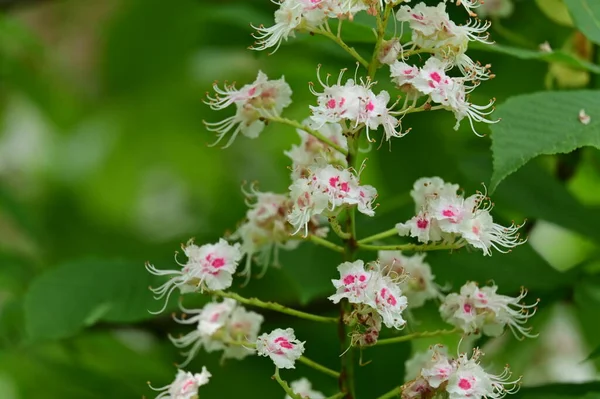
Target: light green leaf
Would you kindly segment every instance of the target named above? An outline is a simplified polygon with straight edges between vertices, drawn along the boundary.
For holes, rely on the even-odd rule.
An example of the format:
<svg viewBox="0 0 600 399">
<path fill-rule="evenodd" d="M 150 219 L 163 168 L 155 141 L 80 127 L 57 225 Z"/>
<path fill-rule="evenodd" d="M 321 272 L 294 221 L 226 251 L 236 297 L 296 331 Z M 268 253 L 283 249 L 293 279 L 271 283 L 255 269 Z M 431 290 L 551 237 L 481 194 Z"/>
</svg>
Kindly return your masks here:
<svg viewBox="0 0 600 399">
<path fill-rule="evenodd" d="M 565 0 L 565 3 L 570 12 L 576 27 L 589 39 L 595 43 L 600 44 L 600 2 L 596 0 Z"/>
<path fill-rule="evenodd" d="M 40 276 L 34 280 L 25 298 L 25 316 L 27 332 L 34 339 L 56 339 L 70 336 L 76 333 L 82 328 L 100 321 L 121 322 L 135 322 L 151 317 L 147 309 L 157 309 L 162 305 L 154 301 L 148 287 L 154 283 L 153 276 L 146 272 L 142 264 L 119 261 L 88 260 L 64 264 Z"/>
<path fill-rule="evenodd" d="M 470 44 L 470 48 L 475 50 L 499 53 L 526 60 L 537 60 L 552 63 L 557 63 L 571 67 L 586 70 L 600 75 L 600 66 L 580 58 L 563 50 L 555 50 L 551 52 L 546 52 L 521 48 L 497 44 L 489 45 L 474 42 Z"/>
<path fill-rule="evenodd" d="M 543 92 L 513 97 L 500 106 L 495 115 L 503 120 L 492 126 L 493 173 L 490 188 L 492 192 L 501 181 L 538 155 L 547 154 L 567 153 L 584 146 L 593 146 L 600 149 L 600 92 L 583 90 L 566 92 Z M 586 126 L 579 121 L 578 114 L 583 108 L 591 118 L 591 122 Z"/>
</svg>

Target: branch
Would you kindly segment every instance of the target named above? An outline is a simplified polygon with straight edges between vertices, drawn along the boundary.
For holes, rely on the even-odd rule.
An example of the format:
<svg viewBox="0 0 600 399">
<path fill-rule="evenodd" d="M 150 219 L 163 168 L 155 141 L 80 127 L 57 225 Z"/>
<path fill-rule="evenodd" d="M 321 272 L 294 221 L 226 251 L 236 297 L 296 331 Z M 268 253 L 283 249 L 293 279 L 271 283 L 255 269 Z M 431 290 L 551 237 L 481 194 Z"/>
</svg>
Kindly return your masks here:
<svg viewBox="0 0 600 399">
<path fill-rule="evenodd" d="M 400 396 L 402 391 L 401 392 L 402 386 L 397 386 L 388 392 L 376 398 L 377 399 L 389 399 Z"/>
<path fill-rule="evenodd" d="M 293 391 L 289 386 L 286 381 L 282 380 L 279 374 L 279 369 L 276 367 L 274 376 L 272 377 L 276 380 L 286 393 L 289 396 L 293 399 L 304 399 L 299 395 L 293 392 Z"/>
<path fill-rule="evenodd" d="M 335 371 L 324 366 L 309 359 L 304 356 L 301 356 L 298 360 L 302 363 L 316 370 L 335 378 L 339 378 L 340 374 L 339 372 Z"/>
<path fill-rule="evenodd" d="M 390 338 L 378 340 L 375 345 L 384 345 L 397 343 L 409 341 L 415 339 L 438 336 L 454 334 L 461 331 L 457 328 L 450 330 L 438 330 L 430 332 L 419 332 L 397 337 Z"/>
<path fill-rule="evenodd" d="M 326 247 L 336 252 L 342 253 L 346 250 L 344 248 L 338 245 L 318 236 L 312 234 L 307 237 L 307 240 L 319 245 Z"/>
<path fill-rule="evenodd" d="M 361 244 L 359 241 L 358 245 L 359 249 L 375 251 L 384 250 L 393 250 L 408 251 L 423 252 L 427 251 L 448 250 L 452 250 L 462 248 L 465 243 L 440 244 L 410 244 L 388 245 L 377 245 Z"/>
<path fill-rule="evenodd" d="M 289 119 L 277 116 L 270 116 L 266 118 L 264 118 L 270 121 L 285 124 L 296 128 L 304 131 L 338 151 L 344 155 L 348 155 L 348 151 L 324 136 L 319 132 L 294 120 Z"/>
<path fill-rule="evenodd" d="M 232 292 L 216 291 L 210 291 L 207 293 L 226 298 L 230 298 L 247 305 L 254 306 L 270 310 L 309 320 L 327 323 L 337 323 L 339 318 L 321 316 L 312 314 L 289 308 L 274 302 L 265 302 L 255 298 L 246 298 Z"/>
<path fill-rule="evenodd" d="M 344 50 L 360 63 L 363 67 L 368 68 L 369 64 L 361 55 L 357 53 L 355 49 L 347 45 L 342 39 L 339 35 L 335 35 L 329 31 L 321 29 L 315 29 L 310 32 L 324 36 L 330 39 L 336 43 Z"/>
<path fill-rule="evenodd" d="M 398 235 L 398 231 L 396 228 L 392 228 L 392 229 L 370 236 L 367 237 L 357 241 L 358 244 L 366 244 L 366 243 Z"/>
</svg>

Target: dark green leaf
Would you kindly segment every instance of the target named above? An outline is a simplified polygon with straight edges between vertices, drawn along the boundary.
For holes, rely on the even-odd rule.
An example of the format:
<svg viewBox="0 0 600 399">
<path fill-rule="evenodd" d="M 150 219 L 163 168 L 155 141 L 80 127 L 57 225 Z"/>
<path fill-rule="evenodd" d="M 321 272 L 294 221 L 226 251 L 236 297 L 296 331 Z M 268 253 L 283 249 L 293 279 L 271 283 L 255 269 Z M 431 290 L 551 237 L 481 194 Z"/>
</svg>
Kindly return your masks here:
<svg viewBox="0 0 600 399">
<path fill-rule="evenodd" d="M 592 41 L 597 44 L 600 44 L 600 3 L 596 0 L 564 0 L 574 21 L 575 26 Z"/>
<path fill-rule="evenodd" d="M 153 299 L 148 287 L 154 283 L 154 279 L 144 268 L 142 264 L 119 261 L 88 260 L 64 264 L 43 274 L 34 280 L 25 298 L 26 329 L 31 337 L 37 339 L 53 339 L 71 336 L 83 327 L 100 321 L 121 322 L 134 322 L 149 318 L 148 309 L 159 309 L 162 304 Z"/>
<path fill-rule="evenodd" d="M 498 107 L 496 114 L 502 121 L 492 126 L 492 146 L 494 171 L 492 176 L 490 190 L 495 190 L 499 183 L 534 157 L 543 154 L 567 153 L 584 146 L 593 146 L 600 149 L 600 92 L 583 90 L 566 92 L 544 92 L 513 97 Z M 583 108 L 591 118 L 591 124 L 583 125 L 578 118 L 578 114 Z"/>
</svg>

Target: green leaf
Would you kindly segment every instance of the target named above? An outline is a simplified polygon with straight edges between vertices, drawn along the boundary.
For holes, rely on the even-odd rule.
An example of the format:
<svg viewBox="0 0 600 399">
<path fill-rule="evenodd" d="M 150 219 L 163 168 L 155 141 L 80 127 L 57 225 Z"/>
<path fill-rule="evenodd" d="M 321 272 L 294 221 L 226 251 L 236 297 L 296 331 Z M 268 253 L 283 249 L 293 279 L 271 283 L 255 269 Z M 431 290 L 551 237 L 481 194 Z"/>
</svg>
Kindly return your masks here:
<svg viewBox="0 0 600 399">
<path fill-rule="evenodd" d="M 576 27 L 587 37 L 596 44 L 600 44 L 600 3 L 596 0 L 564 0 L 564 1 L 572 16 Z"/>
<path fill-rule="evenodd" d="M 585 360 L 591 360 L 600 357 L 600 346 L 597 346 L 588 356 Z"/>
<path fill-rule="evenodd" d="M 148 287 L 154 283 L 153 276 L 146 272 L 142 264 L 119 261 L 88 260 L 64 264 L 40 276 L 33 281 L 25 298 L 25 316 L 27 333 L 34 339 L 54 339 L 72 336 L 82 328 L 100 321 L 119 322 L 135 322 L 149 318 L 148 309 L 157 309 L 162 305 L 153 299 Z"/>
<path fill-rule="evenodd" d="M 566 92 L 543 92 L 512 97 L 498 108 L 496 114 L 502 121 L 492 126 L 493 174 L 491 180 L 490 190 L 493 192 L 501 181 L 538 155 L 547 154 L 567 153 L 584 146 L 593 146 L 600 149 L 600 92 L 583 90 Z M 592 119 L 589 125 L 582 124 L 578 118 L 578 112 L 583 108 Z"/>
<path fill-rule="evenodd" d="M 492 45 L 488 45 L 476 42 L 470 43 L 470 49 L 491 52 L 507 55 L 521 59 L 528 60 L 535 60 L 544 61 L 550 63 L 559 63 L 571 67 L 586 70 L 600 75 L 600 66 L 580 58 L 563 50 L 554 50 L 551 52 L 546 52 L 496 44 Z"/>
</svg>

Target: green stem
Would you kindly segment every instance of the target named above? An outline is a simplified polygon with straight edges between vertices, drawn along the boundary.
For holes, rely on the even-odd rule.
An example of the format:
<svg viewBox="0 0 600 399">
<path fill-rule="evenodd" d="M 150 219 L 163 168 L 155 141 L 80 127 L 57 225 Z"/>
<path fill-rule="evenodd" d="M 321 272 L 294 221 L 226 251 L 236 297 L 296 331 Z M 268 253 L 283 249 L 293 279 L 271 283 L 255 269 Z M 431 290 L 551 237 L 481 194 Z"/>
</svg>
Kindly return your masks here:
<svg viewBox="0 0 600 399">
<path fill-rule="evenodd" d="M 335 378 L 339 378 L 340 377 L 340 373 L 315 362 L 314 361 L 303 356 L 301 356 L 298 360 L 302 363 L 312 368 L 325 374 Z"/>
<path fill-rule="evenodd" d="M 426 251 L 449 250 L 458 249 L 463 247 L 465 245 L 462 243 L 446 244 L 411 244 L 389 245 L 373 245 L 357 243 L 359 248 L 365 250 L 377 251 L 382 250 L 392 250 L 409 251 L 422 252 Z"/>
<path fill-rule="evenodd" d="M 270 121 L 285 124 L 296 128 L 304 131 L 318 139 L 338 151 L 344 155 L 348 155 L 348 151 L 324 136 L 319 132 L 294 120 L 289 119 L 277 116 L 269 116 L 267 119 Z"/>
<path fill-rule="evenodd" d="M 341 226 L 335 217 L 330 217 L 329 220 L 332 230 L 341 238 L 345 240 L 345 239 L 349 239 L 351 237 L 351 233 L 343 231 Z"/>
<path fill-rule="evenodd" d="M 378 340 L 375 345 L 384 345 L 410 341 L 415 339 L 455 334 L 461 330 L 455 328 L 451 330 L 440 330 L 428 332 L 419 332 L 397 337 L 390 338 Z"/>
<path fill-rule="evenodd" d="M 232 292 L 216 291 L 209 291 L 209 293 L 221 297 L 234 299 L 239 302 L 245 304 L 279 312 L 300 318 L 319 322 L 330 323 L 337 323 L 339 318 L 328 317 L 312 314 L 289 308 L 274 302 L 268 302 L 262 301 L 256 298 L 246 298 Z"/>
<path fill-rule="evenodd" d="M 338 393 L 332 396 L 325 398 L 328 399 L 342 399 L 346 394 L 342 392 Z"/>
<path fill-rule="evenodd" d="M 388 392 L 376 398 L 377 399 L 390 399 L 395 397 L 399 397 L 401 394 L 401 392 L 402 386 L 397 386 Z"/>
<path fill-rule="evenodd" d="M 361 55 L 357 53 L 355 49 L 349 46 L 343 41 L 341 37 L 336 35 L 329 31 L 321 29 L 315 29 L 310 32 L 324 36 L 330 39 L 336 43 L 344 50 L 360 63 L 363 67 L 368 68 L 369 64 Z"/>
<path fill-rule="evenodd" d="M 286 381 L 282 380 L 279 374 L 279 369 L 276 367 L 273 377 L 276 380 L 286 393 L 289 396 L 293 399 L 304 399 L 299 395 L 293 392 L 293 391 L 289 386 Z"/>
<path fill-rule="evenodd" d="M 366 244 L 366 243 L 398 235 L 398 231 L 396 228 L 392 228 L 383 232 L 370 236 L 367 237 L 357 241 L 358 244 Z"/>
<path fill-rule="evenodd" d="M 344 248 L 325 239 L 312 234 L 307 237 L 307 240 L 319 245 L 326 247 L 336 252 L 342 253 L 346 250 Z"/>
<path fill-rule="evenodd" d="M 373 80 L 376 72 L 380 64 L 378 57 L 384 40 L 385 34 L 385 30 L 388 24 L 388 20 L 393 8 L 390 4 L 386 4 L 382 17 L 378 12 L 377 17 L 376 26 L 377 24 L 377 39 L 371 60 L 368 66 L 368 76 Z"/>
</svg>

